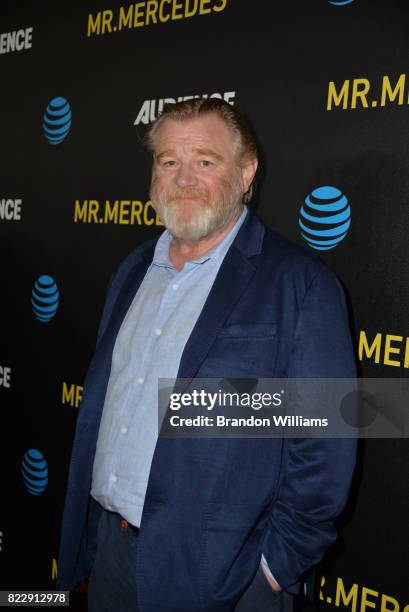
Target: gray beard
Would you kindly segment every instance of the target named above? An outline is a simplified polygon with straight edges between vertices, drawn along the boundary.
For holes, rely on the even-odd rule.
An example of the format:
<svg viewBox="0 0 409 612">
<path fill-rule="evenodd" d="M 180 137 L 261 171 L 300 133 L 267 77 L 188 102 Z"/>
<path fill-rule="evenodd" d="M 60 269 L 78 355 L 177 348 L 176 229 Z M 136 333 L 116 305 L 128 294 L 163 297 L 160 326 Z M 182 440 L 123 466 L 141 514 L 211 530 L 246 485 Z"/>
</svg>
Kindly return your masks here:
<svg viewBox="0 0 409 612">
<path fill-rule="evenodd" d="M 156 194 L 154 187 L 151 195 L 154 208 L 169 232 L 176 238 L 186 241 L 193 242 L 210 235 L 217 231 L 221 231 L 233 218 L 237 218 L 243 209 L 242 198 L 243 191 L 241 181 L 235 180 L 224 189 L 218 202 L 202 193 L 197 193 L 198 197 L 203 197 L 203 204 L 198 206 L 194 213 L 184 218 L 179 214 L 187 204 L 182 202 L 172 201 L 168 202 L 169 198 L 186 195 L 196 195 L 195 190 L 178 190 L 175 195 L 164 192 Z"/>
<path fill-rule="evenodd" d="M 197 213 L 182 221 L 180 221 L 177 209 L 170 206 L 166 207 L 163 214 L 163 222 L 168 230 L 174 237 L 187 241 L 196 241 L 212 234 L 218 230 L 222 230 L 238 212 L 239 208 L 237 205 L 223 212 L 214 208 L 207 207 L 197 211 Z"/>
</svg>

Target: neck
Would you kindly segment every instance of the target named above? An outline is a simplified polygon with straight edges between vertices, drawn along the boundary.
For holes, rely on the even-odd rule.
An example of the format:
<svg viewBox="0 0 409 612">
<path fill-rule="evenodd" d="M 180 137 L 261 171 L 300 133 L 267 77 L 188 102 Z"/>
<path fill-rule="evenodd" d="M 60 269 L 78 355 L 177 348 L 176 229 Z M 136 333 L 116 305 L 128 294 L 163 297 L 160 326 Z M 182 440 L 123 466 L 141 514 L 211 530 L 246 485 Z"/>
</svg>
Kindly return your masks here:
<svg viewBox="0 0 409 612">
<path fill-rule="evenodd" d="M 169 250 L 169 256 L 172 263 L 177 270 L 183 269 L 185 262 L 191 260 L 197 259 L 205 255 L 225 238 L 225 237 L 233 227 L 241 214 L 240 210 L 228 223 L 228 224 L 221 229 L 207 236 L 195 241 L 189 241 L 174 237 L 172 239 Z"/>
</svg>

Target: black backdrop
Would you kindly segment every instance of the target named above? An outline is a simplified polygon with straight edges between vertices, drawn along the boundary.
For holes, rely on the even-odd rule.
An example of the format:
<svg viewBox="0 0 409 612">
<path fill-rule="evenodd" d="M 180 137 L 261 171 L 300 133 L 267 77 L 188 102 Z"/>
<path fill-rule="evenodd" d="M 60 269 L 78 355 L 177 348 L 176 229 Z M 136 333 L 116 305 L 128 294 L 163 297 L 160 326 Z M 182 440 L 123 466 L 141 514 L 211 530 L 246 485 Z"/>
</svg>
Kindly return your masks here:
<svg viewBox="0 0 409 612">
<path fill-rule="evenodd" d="M 150 160 L 141 144 L 147 118 L 155 116 L 161 99 L 216 94 L 239 106 L 252 119 L 264 157 L 253 205 L 264 221 L 295 241 L 304 244 L 297 222 L 305 197 L 320 186 L 333 185 L 345 194 L 351 208 L 351 225 L 345 238 L 333 249 L 315 252 L 336 272 L 346 288 L 361 374 L 370 377 L 406 377 L 409 363 L 405 350 L 408 333 L 409 125 L 409 5 L 403 0 L 354 0 L 345 4 L 323 0 L 296 0 L 281 2 L 238 0 L 154 0 L 130 4 L 114 0 L 3 2 L 0 6 L 0 130 L 1 138 L 0 229 L 2 294 L 0 364 L 2 500 L 0 511 L 0 588 L 54 588 L 60 524 L 70 454 L 82 383 L 93 349 L 106 286 L 111 271 L 134 247 L 162 230 L 148 201 Z M 323 584 L 317 606 L 409 611 L 409 448 L 406 440 L 368 440 L 362 443 L 352 499 L 340 524 L 341 537 L 320 568 Z M 54 98 L 64 98 L 71 110 L 73 120 L 63 141 L 52 145 L 44 135 L 43 117 Z M 37 320 L 31 302 L 34 283 L 45 274 L 53 279 L 59 292 L 58 309 L 47 323 Z M 27 489 L 28 469 L 42 470 L 44 483 L 36 496 Z"/>
</svg>

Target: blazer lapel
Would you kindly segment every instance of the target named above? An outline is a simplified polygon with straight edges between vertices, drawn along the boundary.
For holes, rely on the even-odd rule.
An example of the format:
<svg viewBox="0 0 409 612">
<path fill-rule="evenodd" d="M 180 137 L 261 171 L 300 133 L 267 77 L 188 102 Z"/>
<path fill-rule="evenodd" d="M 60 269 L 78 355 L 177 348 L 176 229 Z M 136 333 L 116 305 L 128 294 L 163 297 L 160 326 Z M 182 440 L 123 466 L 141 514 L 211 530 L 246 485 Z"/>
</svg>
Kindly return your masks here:
<svg viewBox="0 0 409 612">
<path fill-rule="evenodd" d="M 231 312 L 256 271 L 256 267 L 249 259 L 260 252 L 264 233 L 264 227 L 254 214 L 249 211 L 246 219 L 236 238 L 223 261 L 209 295 L 183 352 L 177 378 L 190 379 L 194 377 Z"/>
</svg>

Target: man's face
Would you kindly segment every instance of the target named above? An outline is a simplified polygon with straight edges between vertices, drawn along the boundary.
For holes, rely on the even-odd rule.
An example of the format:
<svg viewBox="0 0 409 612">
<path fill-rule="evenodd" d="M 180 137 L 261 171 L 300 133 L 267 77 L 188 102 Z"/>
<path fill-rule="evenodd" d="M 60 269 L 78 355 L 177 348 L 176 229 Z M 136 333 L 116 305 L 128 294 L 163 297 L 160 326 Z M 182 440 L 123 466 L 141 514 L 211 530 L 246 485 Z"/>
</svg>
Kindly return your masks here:
<svg viewBox="0 0 409 612">
<path fill-rule="evenodd" d="M 210 114 L 181 122 L 166 118 L 156 134 L 153 172 L 151 186 L 151 196 L 154 206 L 163 222 L 173 236 L 188 241 L 194 241 L 222 230 L 242 209 L 242 196 L 248 188 L 247 179 L 239 165 L 235 153 L 232 133 L 230 129 L 220 117 L 214 114 Z"/>
</svg>

